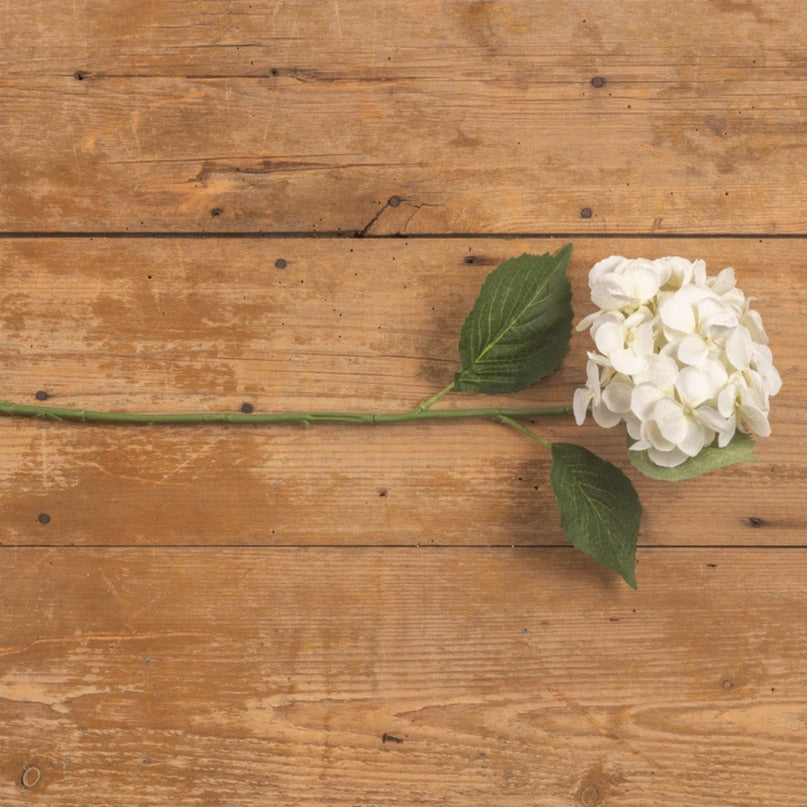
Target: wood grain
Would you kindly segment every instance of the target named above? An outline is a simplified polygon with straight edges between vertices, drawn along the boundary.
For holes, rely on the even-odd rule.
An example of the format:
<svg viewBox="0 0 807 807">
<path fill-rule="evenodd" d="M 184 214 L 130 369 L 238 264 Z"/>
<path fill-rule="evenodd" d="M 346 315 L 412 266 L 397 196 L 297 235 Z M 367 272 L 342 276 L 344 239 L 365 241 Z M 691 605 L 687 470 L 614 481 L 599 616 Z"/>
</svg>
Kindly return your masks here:
<svg viewBox="0 0 807 807">
<path fill-rule="evenodd" d="M 51 1 L 3 3 L 0 96 L 4 158 L 0 164 L 0 229 L 7 231 L 334 231 L 367 233 L 718 232 L 803 233 L 807 161 L 803 130 L 807 5 L 791 2 L 583 2 L 408 2 L 401 0 L 320 3 L 292 2 L 116 2 L 104 7 L 82 1 L 55 15 Z"/>
<path fill-rule="evenodd" d="M 264 805 L 490 804 L 733 807 L 798 804 L 805 787 L 805 581 L 800 552 L 789 550 L 647 550 L 640 552 L 641 588 L 636 594 L 571 550 L 365 549 L 0 549 L 5 582 L 0 593 L 0 720 L 0 799 L 6 804 L 85 805 Z M 25 794 L 18 780 L 26 766 L 37 766 L 42 781 Z"/>
<path fill-rule="evenodd" d="M 461 807 L 792 807 L 807 793 L 807 579 L 805 293 L 807 5 L 789 0 L 417 0 L 163 0 L 0 2 L 0 397 L 32 403 L 40 390 L 53 405 L 134 410 L 408 409 L 447 384 L 456 368 L 458 331 L 485 275 L 505 257 L 575 245 L 570 271 L 577 319 L 589 311 L 586 277 L 590 264 L 609 254 L 705 257 L 712 272 L 734 264 L 743 291 L 758 298 L 785 387 L 772 404 L 773 438 L 757 441 L 758 461 L 675 485 L 652 482 L 631 471 L 620 433 L 562 420 L 535 424 L 548 438 L 578 441 L 631 473 L 645 508 L 639 540 L 638 593 L 563 542 L 541 447 L 494 423 L 470 422 L 375 428 L 124 428 L 0 419 L 0 806 L 207 807 L 442 805 Z M 567 403 L 583 375 L 587 337 L 578 334 L 553 378 L 505 400 L 516 406 Z M 455 395 L 440 406 L 498 405 L 496 396 Z"/>
<path fill-rule="evenodd" d="M 310 410 L 404 411 L 449 383 L 457 366 L 457 335 L 485 275 L 506 256 L 557 249 L 559 242 L 516 239 L 361 241 L 347 239 L 107 240 L 16 239 L 0 242 L 0 261 L 8 277 L 0 293 L 0 385 L 9 399 L 33 403 L 35 391 L 46 391 L 54 405 L 137 411 L 235 411 L 248 401 L 259 411 Z M 4 513 L 3 543 L 118 544 L 551 544 L 564 543 L 548 482 L 549 458 L 537 445 L 495 423 L 473 422 L 389 426 L 127 428 L 3 420 L 0 424 L 0 504 Z M 592 262 L 613 252 L 654 257 L 671 253 L 705 257 L 712 272 L 733 263 L 745 293 L 757 297 L 786 386 L 773 403 L 773 438 L 758 441 L 758 461 L 677 485 L 651 482 L 630 469 L 622 433 L 560 419 L 534 425 L 549 438 L 579 441 L 632 474 L 646 509 L 640 539 L 643 544 L 802 545 L 805 532 L 805 444 L 802 423 L 807 400 L 804 354 L 802 240 L 576 240 L 570 271 L 578 319 L 589 310 L 586 276 Z M 565 404 L 582 381 L 589 336 L 575 333 L 568 356 L 552 378 L 513 397 L 450 395 L 446 406 Z M 41 512 L 52 518 L 46 526 L 36 523 Z"/>
</svg>

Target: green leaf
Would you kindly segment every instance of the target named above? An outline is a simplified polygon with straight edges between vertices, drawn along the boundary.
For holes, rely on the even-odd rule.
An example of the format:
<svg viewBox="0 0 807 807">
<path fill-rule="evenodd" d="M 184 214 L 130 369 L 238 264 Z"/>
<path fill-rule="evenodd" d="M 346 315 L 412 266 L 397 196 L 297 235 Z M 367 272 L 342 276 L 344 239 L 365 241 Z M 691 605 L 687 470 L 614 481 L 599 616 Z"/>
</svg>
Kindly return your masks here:
<svg viewBox="0 0 807 807">
<path fill-rule="evenodd" d="M 502 262 L 485 280 L 475 303 L 462 328 L 459 345 L 462 369 L 455 374 L 454 390 L 493 393 L 511 392 L 529 386 L 553 371 L 567 351 L 572 323 L 571 292 L 566 270 L 573 246 L 568 243 L 554 255 L 547 253 L 539 256 L 526 254 Z"/>
<path fill-rule="evenodd" d="M 673 482 L 691 478 L 723 467 L 742 462 L 757 461 L 753 452 L 754 442 L 750 435 L 737 431 L 731 441 L 725 447 L 707 446 L 696 456 L 688 459 L 680 465 L 672 468 L 658 466 L 650 460 L 646 451 L 628 451 L 629 458 L 633 465 L 645 475 L 654 479 Z M 633 440 L 628 436 L 628 446 Z"/>
<path fill-rule="evenodd" d="M 551 446 L 553 461 L 550 477 L 550 482 L 559 506 L 562 526 L 568 540 L 578 549 L 592 556 L 600 565 L 618 572 L 632 588 L 636 588 L 635 561 L 637 537 L 642 509 L 636 492 L 627 476 L 616 467 L 583 448 L 570 443 L 554 442 Z"/>
</svg>

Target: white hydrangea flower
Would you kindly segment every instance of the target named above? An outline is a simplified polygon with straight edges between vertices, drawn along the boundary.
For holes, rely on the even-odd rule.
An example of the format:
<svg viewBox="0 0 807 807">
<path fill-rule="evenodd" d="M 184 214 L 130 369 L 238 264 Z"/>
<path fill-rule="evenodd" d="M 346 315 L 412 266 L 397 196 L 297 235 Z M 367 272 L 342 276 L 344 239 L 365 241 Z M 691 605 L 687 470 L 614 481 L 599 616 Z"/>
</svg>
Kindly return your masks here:
<svg viewBox="0 0 807 807">
<path fill-rule="evenodd" d="M 590 331 L 598 352 L 588 353 L 586 386 L 574 393 L 573 409 L 577 423 L 582 425 L 589 407 L 597 424 L 609 428 L 624 422 L 633 441 L 631 450 L 647 450 L 651 460 L 660 466 L 673 467 L 698 454 L 707 445 L 727 446 L 737 430 L 769 436 L 769 401 L 781 388 L 781 378 L 774 365 L 761 317 L 736 284 L 733 268 L 723 269 L 716 277 L 707 276 L 705 262 L 670 256 L 653 261 L 612 256 L 595 264 L 588 277 L 592 300 L 599 310 L 585 317 L 576 328 Z"/>
</svg>

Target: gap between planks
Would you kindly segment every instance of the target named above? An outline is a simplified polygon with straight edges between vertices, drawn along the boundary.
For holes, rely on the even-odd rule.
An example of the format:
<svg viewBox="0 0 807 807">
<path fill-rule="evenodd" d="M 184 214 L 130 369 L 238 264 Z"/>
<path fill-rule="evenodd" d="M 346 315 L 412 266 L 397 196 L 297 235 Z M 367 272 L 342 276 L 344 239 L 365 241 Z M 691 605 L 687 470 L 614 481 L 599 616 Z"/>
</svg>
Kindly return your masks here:
<svg viewBox="0 0 807 807">
<path fill-rule="evenodd" d="M 359 231 L 338 231 L 175 231 L 0 231 L 0 239 L 156 239 L 334 239 L 413 240 L 474 239 L 499 240 L 530 239 L 560 239 L 567 238 L 600 240 L 615 239 L 649 239 L 656 240 L 685 239 L 689 240 L 706 239 L 773 239 L 792 240 L 807 239 L 807 233 L 724 232 L 700 233 L 691 232 L 673 233 L 634 232 L 628 233 L 608 232 L 475 232 L 364 234 Z"/>
</svg>

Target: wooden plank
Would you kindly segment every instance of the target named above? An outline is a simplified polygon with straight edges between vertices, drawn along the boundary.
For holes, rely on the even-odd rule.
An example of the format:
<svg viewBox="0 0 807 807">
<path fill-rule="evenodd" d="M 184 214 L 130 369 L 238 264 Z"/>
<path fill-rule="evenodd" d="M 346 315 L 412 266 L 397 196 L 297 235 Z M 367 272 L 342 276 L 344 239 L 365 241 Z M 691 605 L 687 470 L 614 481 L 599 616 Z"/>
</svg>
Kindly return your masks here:
<svg viewBox="0 0 807 807">
<path fill-rule="evenodd" d="M 807 6 L 787 1 L 764 4 L 651 2 L 417 2 L 288 3 L 120 2 L 101 15 L 93 3 L 76 3 L 68 16 L 50 0 L 3 6 L 0 96 L 4 158 L 0 165 L 0 229 L 7 231 L 331 231 L 383 233 L 418 232 L 803 232 L 807 187 L 807 147 L 802 134 Z"/>
<path fill-rule="evenodd" d="M 794 79 L 793 69 L 800 69 L 799 46 L 803 46 L 802 10 L 789 0 L 768 0 L 764 8 L 734 7 L 720 0 L 706 4 L 661 0 L 652 4 L 638 0 L 613 0 L 606 11 L 593 0 L 470 2 L 454 0 L 355 0 L 347 4 L 229 0 L 225 7 L 217 0 L 158 0 L 145 8 L 138 0 L 114 0 L 102 10 L 88 0 L 78 0 L 64 16 L 56 18 L 52 0 L 31 0 L 24 9 L 9 2 L 3 4 L 2 31 L 4 47 L 0 60 L 3 75 L 27 76 L 70 75 L 81 69 L 85 75 L 194 76 L 262 77 L 283 66 L 324 71 L 335 78 L 355 78 L 357 70 L 369 67 L 385 78 L 407 74 L 433 80 L 437 69 L 476 79 L 481 67 L 497 61 L 507 70 L 506 57 L 524 68 L 539 66 L 542 72 L 528 78 L 561 77 L 567 66 L 586 59 L 586 70 L 615 66 L 634 78 L 647 77 L 645 67 L 668 67 L 667 79 L 674 78 L 673 69 L 689 61 L 696 79 L 712 78 L 710 70 L 752 68 L 783 71 L 777 78 Z M 698 11 L 698 26 L 692 26 L 693 11 Z M 540 47 L 532 47 L 540 34 Z M 655 14 L 656 29 L 649 27 Z"/>
<path fill-rule="evenodd" d="M 33 403 L 36 390 L 47 391 L 54 405 L 133 411 L 236 411 L 247 401 L 258 411 L 311 410 L 406 411 L 450 382 L 457 365 L 457 336 L 487 271 L 508 256 L 559 248 L 561 241 L 511 239 L 370 240 L 324 239 L 195 240 L 191 239 L 19 239 L 0 242 L 5 279 L 0 292 L 0 388 L 8 399 Z M 548 480 L 548 458 L 540 447 L 496 424 L 465 422 L 384 427 L 160 428 L 95 426 L 0 420 L 0 505 L 3 515 L 2 543 L 352 544 L 555 544 L 563 541 Z M 734 263 L 743 291 L 758 298 L 785 387 L 772 406 L 773 438 L 757 442 L 760 461 L 673 485 L 651 482 L 630 470 L 621 433 L 561 420 L 536 425 L 548 438 L 578 441 L 631 473 L 646 509 L 640 539 L 643 544 L 804 544 L 805 439 L 802 416 L 807 407 L 802 240 L 579 240 L 570 268 L 577 318 L 588 312 L 587 267 L 607 254 L 704 256 L 712 273 Z M 554 376 L 529 390 L 509 397 L 458 395 L 446 398 L 445 406 L 566 404 L 583 379 L 588 337 L 575 333 L 569 355 Z"/>
<path fill-rule="evenodd" d="M 360 549 L 113 550 L 4 548 L 0 616 L 0 797 L 5 805 L 28 803 L 26 795 L 53 805 L 227 805 L 300 804 L 584 805 L 713 807 L 792 806 L 805 793 L 805 587 L 803 550 L 647 550 L 640 552 L 641 584 L 638 594 L 568 550 Z M 37 767 L 40 782 L 26 794 L 20 783 L 23 769 Z"/>
</svg>

